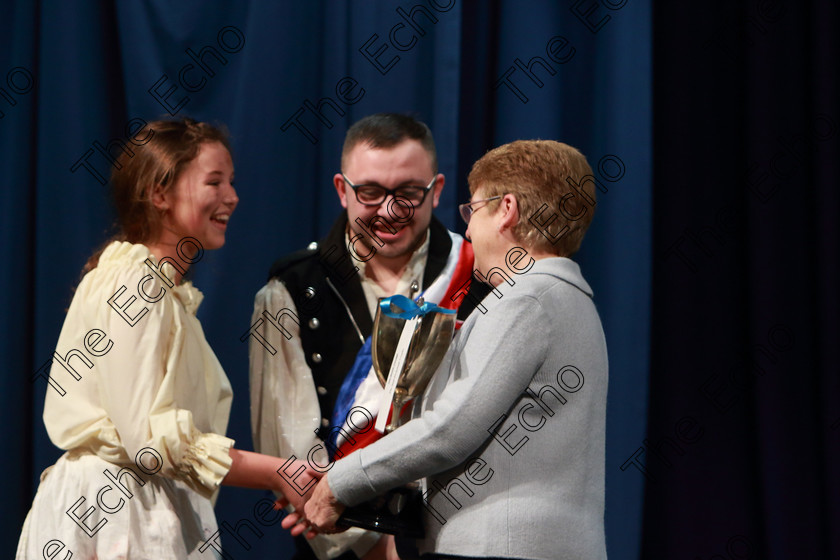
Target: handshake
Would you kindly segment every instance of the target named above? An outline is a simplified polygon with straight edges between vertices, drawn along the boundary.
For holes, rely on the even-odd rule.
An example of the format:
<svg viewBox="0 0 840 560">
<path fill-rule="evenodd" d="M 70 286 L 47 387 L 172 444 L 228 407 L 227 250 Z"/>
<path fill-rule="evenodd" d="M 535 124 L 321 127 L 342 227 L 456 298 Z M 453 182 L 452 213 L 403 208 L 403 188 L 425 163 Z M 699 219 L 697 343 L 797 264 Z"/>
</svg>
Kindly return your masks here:
<svg viewBox="0 0 840 560">
<path fill-rule="evenodd" d="M 304 535 L 309 540 L 320 534 L 331 534 L 345 531 L 346 527 L 335 527 L 346 506 L 337 501 L 330 488 L 324 472 L 314 469 L 304 460 L 297 459 L 293 461 L 287 461 L 276 471 L 280 482 L 273 489 L 282 493 L 283 497 L 275 501 L 274 507 L 278 510 L 290 505 L 296 510 L 288 515 L 280 522 L 283 528 L 289 530 L 292 536 Z M 399 560 L 393 536 L 387 534 L 382 536 L 374 547 L 364 555 L 363 560 Z"/>
<path fill-rule="evenodd" d="M 304 460 L 297 459 L 285 463 L 276 471 L 281 481 L 273 488 L 284 496 L 275 501 L 275 509 L 280 509 L 289 505 L 293 506 L 295 511 L 286 516 L 280 524 L 294 536 L 304 535 L 310 539 L 319 534 L 328 534 L 340 532 L 345 528 L 336 528 L 336 523 L 346 507 L 336 500 L 330 488 L 324 472 L 314 469 Z"/>
</svg>

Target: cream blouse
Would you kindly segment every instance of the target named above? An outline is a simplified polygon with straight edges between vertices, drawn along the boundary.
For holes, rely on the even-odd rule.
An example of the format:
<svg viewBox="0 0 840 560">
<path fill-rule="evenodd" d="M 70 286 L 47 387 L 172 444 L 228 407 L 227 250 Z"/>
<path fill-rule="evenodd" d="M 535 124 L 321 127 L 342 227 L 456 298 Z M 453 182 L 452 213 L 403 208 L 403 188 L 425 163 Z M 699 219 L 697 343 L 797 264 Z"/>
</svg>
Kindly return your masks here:
<svg viewBox="0 0 840 560">
<path fill-rule="evenodd" d="M 204 497 L 211 497 L 232 465 L 228 452 L 234 441 L 221 435 L 226 431 L 232 398 L 231 386 L 219 362 L 207 342 L 195 313 L 204 295 L 189 282 L 173 286 L 158 275 L 158 262 L 144 245 L 114 242 L 103 251 L 97 267 L 83 277 L 72 300 L 55 350 L 65 364 L 53 363 L 43 416 L 50 439 L 58 448 L 92 453 L 113 464 L 133 464 L 143 448 L 154 448 L 163 459 L 156 476 L 180 480 Z M 147 468 L 155 469 L 154 455 L 146 453 L 141 459 Z M 166 262 L 162 268 L 168 279 L 175 278 L 173 266 Z"/>
</svg>

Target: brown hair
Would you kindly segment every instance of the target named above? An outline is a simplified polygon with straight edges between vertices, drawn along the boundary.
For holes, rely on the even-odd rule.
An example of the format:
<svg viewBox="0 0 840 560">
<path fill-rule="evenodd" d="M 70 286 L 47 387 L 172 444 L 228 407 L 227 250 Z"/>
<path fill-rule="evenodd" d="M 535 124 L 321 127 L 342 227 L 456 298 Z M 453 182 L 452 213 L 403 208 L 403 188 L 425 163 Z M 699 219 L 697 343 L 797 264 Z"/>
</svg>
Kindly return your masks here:
<svg viewBox="0 0 840 560">
<path fill-rule="evenodd" d="M 528 246 L 562 256 L 571 256 L 577 251 L 593 217 L 595 202 L 595 187 L 591 168 L 582 154 L 576 149 L 566 144 L 549 140 L 522 140 L 503 145 L 488 152 L 474 164 L 468 178 L 470 193 L 474 195 L 478 188 L 482 188 L 482 199 L 512 193 L 517 201 L 520 217 L 512 232 L 518 239 Z M 533 217 L 541 224 L 554 215 L 557 220 L 544 228 L 539 228 L 529 220 Z M 499 204 L 498 199 L 488 204 Z M 560 235 L 566 226 L 569 230 Z M 555 237 L 552 242 L 547 235 Z"/>
<path fill-rule="evenodd" d="M 353 148 L 362 142 L 373 148 L 392 148 L 407 140 L 418 140 L 429 155 L 433 172 L 438 170 L 435 144 L 430 130 L 426 124 L 417 120 L 410 116 L 394 113 L 378 113 L 361 118 L 349 128 L 346 134 L 341 159 L 342 170 L 345 165 L 346 158 Z"/>
<path fill-rule="evenodd" d="M 84 274 L 96 267 L 100 256 L 106 246 L 115 240 L 136 243 L 154 241 L 161 232 L 161 213 L 152 202 L 152 194 L 156 188 L 167 192 L 173 188 L 186 168 L 198 155 L 202 144 L 218 142 L 231 150 L 226 130 L 187 118 L 179 120 L 168 120 L 152 121 L 134 135 L 135 139 L 143 133 L 146 142 L 137 147 L 131 146 L 133 154 L 123 151 L 120 155 L 111 174 L 112 196 L 117 214 L 118 233 L 111 238 L 89 258 L 83 269 Z"/>
</svg>

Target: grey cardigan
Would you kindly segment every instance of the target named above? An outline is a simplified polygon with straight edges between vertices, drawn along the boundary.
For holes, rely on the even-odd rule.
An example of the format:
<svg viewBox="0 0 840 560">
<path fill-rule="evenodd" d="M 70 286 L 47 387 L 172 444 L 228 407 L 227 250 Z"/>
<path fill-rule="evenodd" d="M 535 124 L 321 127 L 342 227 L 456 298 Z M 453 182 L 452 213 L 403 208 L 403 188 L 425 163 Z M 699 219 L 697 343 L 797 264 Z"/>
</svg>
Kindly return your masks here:
<svg viewBox="0 0 840 560">
<path fill-rule="evenodd" d="M 336 462 L 326 476 L 338 501 L 353 506 L 397 486 L 423 477 L 426 538 L 418 543 L 421 553 L 556 560 L 606 558 L 604 527 L 605 445 L 605 416 L 608 368 L 605 338 L 592 298 L 592 292 L 574 261 L 559 257 L 539 260 L 527 271 L 498 286 L 501 298 L 491 293 L 482 301 L 486 311 L 476 310 L 462 326 L 425 396 L 417 416 L 394 433 Z"/>
</svg>

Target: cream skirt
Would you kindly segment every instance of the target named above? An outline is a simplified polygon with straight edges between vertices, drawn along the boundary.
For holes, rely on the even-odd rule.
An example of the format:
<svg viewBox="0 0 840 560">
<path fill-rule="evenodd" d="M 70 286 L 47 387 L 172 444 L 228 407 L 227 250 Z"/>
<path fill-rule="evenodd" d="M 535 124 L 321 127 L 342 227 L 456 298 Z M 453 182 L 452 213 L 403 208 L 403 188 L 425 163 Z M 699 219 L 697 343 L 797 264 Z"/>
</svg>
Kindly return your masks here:
<svg viewBox="0 0 840 560">
<path fill-rule="evenodd" d="M 94 455 L 67 452 L 51 467 L 44 471 L 36 496 L 24 523 L 16 555 L 16 560 L 66 559 L 70 550 L 73 560 L 115 560 L 119 559 L 152 560 L 209 559 L 222 557 L 213 549 L 218 547 L 217 525 L 211 501 L 201 496 L 179 481 L 145 473 L 137 465 L 128 465 L 123 469 Z"/>
</svg>

